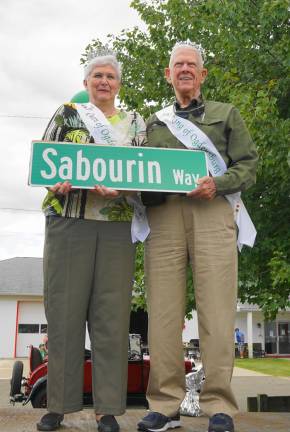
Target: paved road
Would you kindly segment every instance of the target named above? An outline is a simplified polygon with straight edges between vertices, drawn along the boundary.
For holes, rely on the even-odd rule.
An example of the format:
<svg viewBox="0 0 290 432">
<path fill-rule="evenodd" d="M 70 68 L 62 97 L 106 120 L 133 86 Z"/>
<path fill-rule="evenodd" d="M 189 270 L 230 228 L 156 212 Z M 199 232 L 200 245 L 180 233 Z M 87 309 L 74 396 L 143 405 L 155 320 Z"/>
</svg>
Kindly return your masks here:
<svg viewBox="0 0 290 432">
<path fill-rule="evenodd" d="M 247 396 L 257 396 L 257 394 L 267 394 L 270 396 L 286 396 L 290 395 L 290 378 L 276 377 L 261 374 L 248 370 L 235 367 L 232 382 L 233 390 L 238 402 L 241 412 L 247 412 Z M 10 387 L 9 380 L 11 376 L 11 371 L 15 360 L 0 360 L 0 408 L 6 408 L 10 406 L 9 401 L 9 395 Z M 24 376 L 26 376 L 28 371 L 28 363 L 27 359 L 20 359 L 24 361 Z M 32 407 L 29 403 L 26 407 Z M 289 432 L 290 432 L 290 425 L 289 427 Z"/>
<path fill-rule="evenodd" d="M 267 394 L 270 396 L 290 396 L 290 378 L 280 378 L 268 376 L 253 376 L 249 377 L 243 376 L 234 376 L 232 382 L 233 390 L 238 402 L 241 412 L 247 412 L 247 396 L 257 396 L 257 394 Z M 4 380 L 0 380 L 0 408 L 6 408 L 10 406 L 9 399 L 10 383 L 8 378 Z M 29 403 L 26 407 L 32 407 Z M 21 406 L 18 402 L 17 407 Z M 290 425 L 289 427 L 289 432 L 290 432 Z"/>
</svg>

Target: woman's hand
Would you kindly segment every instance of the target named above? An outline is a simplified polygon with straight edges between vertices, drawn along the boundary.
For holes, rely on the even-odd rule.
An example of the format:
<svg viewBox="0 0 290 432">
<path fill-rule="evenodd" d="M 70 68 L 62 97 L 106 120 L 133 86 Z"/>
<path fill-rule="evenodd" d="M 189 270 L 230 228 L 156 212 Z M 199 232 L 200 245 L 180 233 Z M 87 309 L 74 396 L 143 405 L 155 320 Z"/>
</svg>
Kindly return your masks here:
<svg viewBox="0 0 290 432">
<path fill-rule="evenodd" d="M 60 183 L 62 182 L 57 183 L 53 186 L 49 188 L 49 191 L 52 192 L 57 195 L 59 194 L 62 195 L 67 195 L 72 189 L 72 185 L 67 181 L 63 183 Z"/>
<path fill-rule="evenodd" d="M 91 191 L 97 194 L 106 198 L 115 198 L 119 196 L 121 192 L 117 190 L 101 185 L 95 185 L 93 189 Z"/>
</svg>

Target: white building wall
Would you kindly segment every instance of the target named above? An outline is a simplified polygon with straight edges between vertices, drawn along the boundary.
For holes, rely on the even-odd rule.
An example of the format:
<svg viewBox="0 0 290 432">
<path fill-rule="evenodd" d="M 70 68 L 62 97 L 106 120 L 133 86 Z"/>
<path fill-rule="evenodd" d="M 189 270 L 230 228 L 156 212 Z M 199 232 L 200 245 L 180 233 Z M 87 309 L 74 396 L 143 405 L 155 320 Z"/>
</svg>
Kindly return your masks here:
<svg viewBox="0 0 290 432">
<path fill-rule="evenodd" d="M 34 324 L 41 325 L 39 324 L 47 325 L 47 324 L 44 312 L 44 306 L 42 302 L 32 301 L 21 301 L 19 303 L 18 324 Z M 17 338 L 17 342 L 16 357 L 27 357 L 29 353 L 29 346 L 32 345 L 38 347 L 41 342 L 42 344 L 44 334 L 39 331 L 36 333 L 18 333 Z"/>
<path fill-rule="evenodd" d="M 0 359 L 5 358 L 13 358 L 14 354 L 14 346 L 16 327 L 17 299 L 1 299 L 0 304 Z"/>
<path fill-rule="evenodd" d="M 188 320 L 187 319 L 185 320 L 183 332 L 182 337 L 183 342 L 188 342 L 192 339 L 199 339 L 198 328 L 198 324 L 197 315 L 196 311 L 193 311 L 192 314 L 192 319 Z"/>
<path fill-rule="evenodd" d="M 263 314 L 259 311 L 253 311 L 253 343 L 262 343 L 262 347 L 264 350 L 264 325 Z M 183 342 L 188 342 L 192 339 L 199 339 L 198 328 L 198 323 L 196 310 L 192 312 L 193 318 L 190 320 L 185 320 L 185 326 L 183 332 L 182 338 Z M 244 333 L 245 337 L 245 342 L 247 342 L 247 312 L 243 311 L 237 313 L 235 323 L 235 328 L 237 327 Z M 284 314 L 284 317 L 289 316 L 289 312 Z M 281 312 L 277 317 L 280 321 Z M 259 323 L 262 326 L 258 326 Z"/>
<path fill-rule="evenodd" d="M 16 347 L 16 357 L 27 357 L 29 352 L 28 346 L 33 343 L 37 348 L 43 340 L 44 334 L 40 333 L 35 334 L 31 333 L 18 333 L 16 338 L 17 305 L 17 301 L 19 302 L 18 311 L 18 324 L 46 324 L 46 320 L 44 312 L 44 307 L 42 299 L 40 296 L 36 299 L 31 296 L 25 299 L 22 297 L 4 297 L 3 295 L 0 299 L 0 359 L 7 358 L 14 358 L 14 350 Z M 86 339 L 85 344 L 86 348 L 90 349 L 90 339 L 87 329 L 86 332 Z"/>
</svg>

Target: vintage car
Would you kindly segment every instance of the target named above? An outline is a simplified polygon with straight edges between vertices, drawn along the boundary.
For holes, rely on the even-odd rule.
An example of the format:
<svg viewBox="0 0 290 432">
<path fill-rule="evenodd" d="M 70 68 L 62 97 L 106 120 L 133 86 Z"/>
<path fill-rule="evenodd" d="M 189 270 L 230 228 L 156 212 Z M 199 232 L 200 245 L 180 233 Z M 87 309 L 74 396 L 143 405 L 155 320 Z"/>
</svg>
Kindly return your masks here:
<svg viewBox="0 0 290 432">
<path fill-rule="evenodd" d="M 39 349 L 31 345 L 29 349 L 29 373 L 27 377 L 23 377 L 23 361 L 16 361 L 13 367 L 10 390 L 10 402 L 13 404 L 20 402 L 25 405 L 30 402 L 34 408 L 45 408 L 47 403 L 47 360 L 43 360 Z M 141 346 L 141 339 L 139 335 L 130 335 L 128 357 L 128 373 L 127 404 L 138 404 L 147 406 L 147 402 L 145 396 L 148 380 L 150 367 L 150 357 L 143 354 Z M 84 370 L 84 375 L 83 398 L 84 406 L 91 406 L 93 402 L 92 400 L 91 357 L 91 352 L 85 349 Z M 185 373 L 187 374 L 191 372 L 195 366 L 193 360 L 189 360 L 185 359 Z"/>
</svg>

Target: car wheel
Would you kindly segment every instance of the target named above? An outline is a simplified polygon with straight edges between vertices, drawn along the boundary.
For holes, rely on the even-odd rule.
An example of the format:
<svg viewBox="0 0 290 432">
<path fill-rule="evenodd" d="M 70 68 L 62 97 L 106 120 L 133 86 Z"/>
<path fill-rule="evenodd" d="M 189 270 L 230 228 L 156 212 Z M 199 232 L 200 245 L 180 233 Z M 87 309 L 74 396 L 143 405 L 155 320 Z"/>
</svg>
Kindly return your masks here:
<svg viewBox="0 0 290 432">
<path fill-rule="evenodd" d="M 47 391 L 46 386 L 42 386 L 32 398 L 31 401 L 33 408 L 46 408 L 47 406 Z"/>
<path fill-rule="evenodd" d="M 21 384 L 23 373 L 23 362 L 19 361 L 16 361 L 13 366 L 12 377 L 11 376 L 10 387 L 10 396 L 12 397 L 17 394 L 20 394 L 21 392 Z"/>
</svg>

